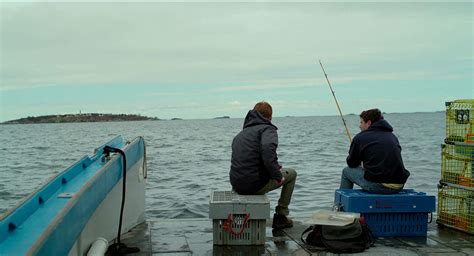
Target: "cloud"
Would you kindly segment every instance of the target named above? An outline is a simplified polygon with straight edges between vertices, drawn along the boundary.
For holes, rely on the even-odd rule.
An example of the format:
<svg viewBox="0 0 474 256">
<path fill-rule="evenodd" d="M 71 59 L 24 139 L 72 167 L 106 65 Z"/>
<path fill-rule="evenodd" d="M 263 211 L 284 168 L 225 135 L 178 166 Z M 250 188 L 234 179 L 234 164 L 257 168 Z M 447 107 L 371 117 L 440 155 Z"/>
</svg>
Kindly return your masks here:
<svg viewBox="0 0 474 256">
<path fill-rule="evenodd" d="M 142 96 L 149 97 L 160 97 L 177 96 L 182 96 L 187 95 L 190 93 L 182 92 L 151 92 L 147 93 L 143 93 Z"/>
<path fill-rule="evenodd" d="M 351 92 L 350 97 L 366 99 L 366 103 L 388 91 L 398 94 L 386 96 L 401 98 L 409 93 L 406 84 L 427 88 L 435 82 L 437 90 L 425 90 L 423 97 L 437 100 L 444 96 L 472 89 L 472 48 L 473 42 L 472 3 L 345 3 L 262 2 L 258 3 L 128 3 L 120 2 L 56 3 L 43 1 L 36 3 L 1 3 L 0 8 L 0 104 L 1 118 L 29 115 L 32 109 L 27 107 L 43 102 L 41 112 L 54 113 L 63 111 L 58 102 L 67 98 L 70 110 L 83 109 L 85 103 L 92 113 L 104 108 L 92 94 L 103 93 L 123 100 L 124 110 L 148 108 L 153 115 L 162 116 L 202 117 L 226 115 L 225 110 L 240 116 L 263 95 L 277 106 L 285 106 L 288 114 L 312 112 L 311 98 L 323 103 L 328 92 L 326 81 L 317 61 L 322 59 L 332 85 L 349 88 L 355 84 L 359 87 Z M 363 85 L 362 81 L 388 81 L 375 89 Z M 397 99 L 396 107 L 417 108 L 401 101 Z M 354 109 L 360 110 L 361 105 L 354 105 Z M 72 90 L 77 99 L 70 97 Z M 397 87 L 396 92 L 389 87 Z M 457 89 L 444 89 L 449 86 Z"/>
<path fill-rule="evenodd" d="M 361 73 L 351 74 L 350 72 L 337 75 L 333 77 L 329 76 L 329 79 L 332 84 L 345 85 L 349 85 L 359 81 L 405 81 L 410 80 L 414 81 L 421 80 L 462 80 L 472 78 L 472 74 L 450 74 L 441 72 L 427 71 L 407 71 L 403 72 L 371 73 Z M 323 73 L 318 77 L 311 78 L 289 79 L 269 80 L 250 82 L 249 83 L 245 82 L 235 85 L 223 86 L 215 88 L 214 91 L 230 92 L 233 91 L 257 91 L 262 90 L 266 91 L 280 89 L 298 90 L 302 88 L 310 88 L 323 86 L 327 86 L 327 82 L 325 79 Z"/>
<path fill-rule="evenodd" d="M 330 78 L 331 83 L 344 84 L 351 84 L 357 81 L 405 81 L 409 80 L 413 81 L 430 80 L 459 80 L 472 79 L 472 74 L 450 74 L 442 72 L 428 71 L 408 71 L 404 72 L 391 72 L 387 73 L 367 74 L 359 74 L 345 75 L 338 77 Z"/>
<path fill-rule="evenodd" d="M 291 80 L 284 80 L 264 81 L 260 81 L 256 82 L 251 85 L 247 85 L 245 82 L 239 85 L 225 86 L 220 87 L 213 89 L 216 91 L 249 91 L 260 90 L 283 89 L 296 89 L 301 88 L 312 87 L 317 86 L 313 79 L 293 79 Z"/>
<path fill-rule="evenodd" d="M 465 19 L 445 18 L 445 9 L 456 5 L 433 4 L 428 6 L 419 4 L 390 4 L 382 5 L 362 3 L 355 4 L 299 3 L 133 3 L 35 3 L 22 6 L 16 9 L 2 7 L 2 28 L 1 63 L 1 90 L 59 85 L 63 86 L 79 84 L 104 84 L 108 85 L 141 83 L 154 84 L 174 83 L 179 84 L 201 83 L 214 84 L 225 81 L 240 82 L 265 80 L 271 77 L 290 79 L 281 75 L 293 73 L 293 77 L 311 78 L 317 71 L 317 59 L 322 58 L 330 63 L 346 63 L 354 66 L 359 63 L 403 60 L 408 61 L 427 57 L 431 54 L 445 54 L 465 56 L 462 51 L 469 47 L 469 35 L 459 27 L 465 27 Z M 459 38 L 459 47 L 452 49 L 447 41 L 450 37 Z M 253 87 L 250 82 L 243 90 L 251 90 L 260 86 Z M 461 17 L 469 17 L 470 12 L 460 12 Z M 403 71 L 403 66 L 399 66 L 397 71 Z M 16 4 L 4 3 L 9 7 Z"/>
</svg>

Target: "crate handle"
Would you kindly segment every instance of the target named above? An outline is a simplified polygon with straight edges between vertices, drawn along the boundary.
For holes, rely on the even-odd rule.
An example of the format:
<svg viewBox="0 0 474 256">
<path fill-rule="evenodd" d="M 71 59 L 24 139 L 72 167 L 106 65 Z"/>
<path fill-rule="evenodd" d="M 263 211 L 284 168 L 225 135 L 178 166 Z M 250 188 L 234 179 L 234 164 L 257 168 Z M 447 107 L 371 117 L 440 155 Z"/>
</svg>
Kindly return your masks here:
<svg viewBox="0 0 474 256">
<path fill-rule="evenodd" d="M 224 230 L 236 236 L 237 236 L 241 235 L 244 231 L 247 223 L 250 217 L 250 215 L 248 212 L 245 217 L 241 228 L 239 232 L 234 231 L 232 227 L 233 217 L 232 213 L 229 213 L 228 218 L 225 220 L 224 221 L 223 226 Z"/>
<path fill-rule="evenodd" d="M 430 219 L 428 223 L 432 223 L 433 217 L 433 213 L 432 212 L 428 212 L 429 216 L 430 214 Z"/>
<path fill-rule="evenodd" d="M 336 212 L 338 212 L 342 211 L 342 205 L 339 203 L 335 203 L 337 204 L 333 204 L 332 210 Z"/>
</svg>

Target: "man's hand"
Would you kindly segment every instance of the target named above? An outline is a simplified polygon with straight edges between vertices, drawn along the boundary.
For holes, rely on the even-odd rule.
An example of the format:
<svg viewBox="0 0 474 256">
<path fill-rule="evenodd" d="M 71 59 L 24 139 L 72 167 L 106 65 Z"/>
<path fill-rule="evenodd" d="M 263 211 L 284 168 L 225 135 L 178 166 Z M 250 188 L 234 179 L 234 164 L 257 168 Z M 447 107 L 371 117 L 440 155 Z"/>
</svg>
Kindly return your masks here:
<svg viewBox="0 0 474 256">
<path fill-rule="evenodd" d="M 284 183 L 285 179 L 283 176 L 282 179 L 280 181 L 276 180 L 273 181 L 276 183 L 276 185 L 280 186 Z"/>
</svg>

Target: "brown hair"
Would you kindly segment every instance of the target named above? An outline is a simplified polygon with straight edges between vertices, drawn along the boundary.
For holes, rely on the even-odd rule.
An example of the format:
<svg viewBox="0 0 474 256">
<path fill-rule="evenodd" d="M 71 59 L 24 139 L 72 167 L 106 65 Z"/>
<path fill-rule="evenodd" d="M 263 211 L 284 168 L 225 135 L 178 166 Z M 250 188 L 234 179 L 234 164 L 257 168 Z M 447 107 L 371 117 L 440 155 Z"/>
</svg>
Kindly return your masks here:
<svg viewBox="0 0 474 256">
<path fill-rule="evenodd" d="M 260 101 L 262 102 L 258 102 L 254 107 L 254 111 L 255 110 L 261 114 L 264 117 L 268 119 L 271 119 L 272 117 L 272 108 L 270 104 L 264 101 Z"/>
<path fill-rule="evenodd" d="M 369 120 L 373 123 L 382 119 L 383 119 L 383 117 L 381 112 L 379 109 L 375 108 L 376 109 L 372 109 L 366 110 L 361 112 L 360 117 L 361 118 L 365 121 L 363 122 L 368 122 Z"/>
</svg>

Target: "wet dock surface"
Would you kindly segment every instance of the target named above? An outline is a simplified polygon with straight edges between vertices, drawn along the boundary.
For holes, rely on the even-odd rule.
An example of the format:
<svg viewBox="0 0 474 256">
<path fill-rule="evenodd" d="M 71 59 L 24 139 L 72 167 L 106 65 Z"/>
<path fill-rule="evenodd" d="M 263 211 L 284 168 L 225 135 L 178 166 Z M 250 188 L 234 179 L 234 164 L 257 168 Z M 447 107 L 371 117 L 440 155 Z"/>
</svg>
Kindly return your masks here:
<svg viewBox="0 0 474 256">
<path fill-rule="evenodd" d="M 259 246 L 213 246 L 212 220 L 203 219 L 159 219 L 149 220 L 122 236 L 122 241 L 129 246 L 139 247 L 141 251 L 135 255 L 162 255 L 166 256 L 205 255 L 237 255 L 241 256 L 254 255 L 333 255 L 318 248 L 305 246 L 300 240 L 301 233 L 310 225 L 294 219 L 295 224 L 293 228 L 277 231 L 272 231 L 271 220 L 267 221 L 266 236 L 266 244 Z M 428 237 L 413 237 L 377 238 L 374 246 L 358 255 L 388 255 L 392 256 L 425 255 L 433 256 L 438 255 L 474 255 L 474 236 L 455 230 L 439 226 L 432 222 L 428 227 Z"/>
</svg>

